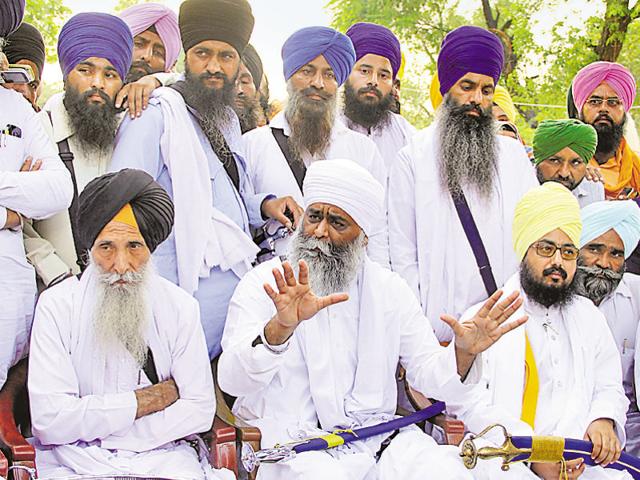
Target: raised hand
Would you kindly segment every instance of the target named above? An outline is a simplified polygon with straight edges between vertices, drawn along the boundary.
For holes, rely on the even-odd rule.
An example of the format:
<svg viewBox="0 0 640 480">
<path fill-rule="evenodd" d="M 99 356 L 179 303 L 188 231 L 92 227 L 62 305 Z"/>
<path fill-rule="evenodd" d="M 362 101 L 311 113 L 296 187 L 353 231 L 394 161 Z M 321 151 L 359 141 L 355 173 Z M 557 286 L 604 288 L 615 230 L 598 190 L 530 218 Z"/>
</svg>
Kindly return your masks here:
<svg viewBox="0 0 640 480">
<path fill-rule="evenodd" d="M 514 292 L 498 304 L 503 292 L 499 289 L 488 299 L 474 317 L 467 321 L 461 323 L 449 315 L 442 315 L 441 319 L 451 327 L 455 335 L 455 347 L 470 355 L 476 355 L 484 351 L 496 342 L 505 334 L 517 328 L 526 322 L 528 317 L 524 316 L 504 326 L 504 322 L 508 319 L 519 309 L 523 302 L 519 292 Z"/>
</svg>

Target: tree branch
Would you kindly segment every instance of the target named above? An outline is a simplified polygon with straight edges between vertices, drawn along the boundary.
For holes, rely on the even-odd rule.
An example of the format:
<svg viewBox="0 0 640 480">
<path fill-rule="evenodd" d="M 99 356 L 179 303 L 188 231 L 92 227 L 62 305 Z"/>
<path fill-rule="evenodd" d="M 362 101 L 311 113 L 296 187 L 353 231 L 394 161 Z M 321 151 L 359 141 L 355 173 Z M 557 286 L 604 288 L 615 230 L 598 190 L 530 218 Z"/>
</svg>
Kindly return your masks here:
<svg viewBox="0 0 640 480">
<path fill-rule="evenodd" d="M 632 21 L 637 19 L 640 18 L 640 0 L 636 2 L 636 3 L 630 10 L 629 14 Z"/>
<path fill-rule="evenodd" d="M 497 28 L 497 23 L 496 18 L 494 18 L 491 6 L 488 0 L 481 0 L 484 17 L 488 27 L 491 28 Z"/>
</svg>

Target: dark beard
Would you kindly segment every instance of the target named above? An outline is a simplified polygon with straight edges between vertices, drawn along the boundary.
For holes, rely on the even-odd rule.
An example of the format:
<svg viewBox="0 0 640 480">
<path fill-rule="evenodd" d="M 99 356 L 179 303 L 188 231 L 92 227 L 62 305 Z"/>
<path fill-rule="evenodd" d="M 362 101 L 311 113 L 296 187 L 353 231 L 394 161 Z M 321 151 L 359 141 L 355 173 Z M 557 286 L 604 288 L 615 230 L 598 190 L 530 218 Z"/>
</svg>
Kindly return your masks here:
<svg viewBox="0 0 640 480">
<path fill-rule="evenodd" d="M 447 94 L 438 114 L 437 125 L 437 133 L 439 141 L 439 167 L 442 187 L 454 194 L 461 194 L 464 188 L 469 186 L 473 188 L 484 198 L 488 198 L 492 195 L 497 171 L 497 139 L 495 131 L 495 123 L 490 109 L 485 111 L 477 104 L 459 105 Z M 474 109 L 479 114 L 478 118 L 465 113 Z"/>
<path fill-rule="evenodd" d="M 541 168 L 536 167 L 536 175 L 538 180 L 541 185 L 547 181 L 554 181 L 564 186 L 572 192 L 584 179 L 577 182 L 569 179 L 562 179 L 552 178 L 554 179 L 545 180 L 540 169 Z"/>
<path fill-rule="evenodd" d="M 599 305 L 603 299 L 615 291 L 623 277 L 625 270 L 624 264 L 620 271 L 616 271 L 611 269 L 602 268 L 595 265 L 590 267 L 584 265 L 580 258 L 578 258 L 578 266 L 574 280 L 575 290 L 578 295 L 584 296 L 592 300 L 594 304 Z"/>
<path fill-rule="evenodd" d="M 118 113 L 114 105 L 114 100 L 101 90 L 97 89 L 91 89 L 82 93 L 68 83 L 65 88 L 63 103 L 68 114 L 79 143 L 87 150 L 104 150 L 112 146 L 114 141 L 119 122 Z M 106 102 L 103 104 L 88 102 L 88 98 L 96 93 Z"/>
<path fill-rule="evenodd" d="M 156 73 L 147 62 L 140 61 L 133 62 L 125 80 L 125 84 L 133 83 L 147 75 L 152 75 L 150 74 Z"/>
<path fill-rule="evenodd" d="M 344 92 L 344 113 L 347 118 L 367 129 L 378 127 L 383 127 L 389 123 L 391 118 L 391 110 L 395 102 L 395 98 L 390 93 L 384 96 L 378 88 L 372 85 L 362 88 L 357 91 L 351 86 L 349 82 L 346 82 Z M 377 101 L 373 102 L 360 99 L 359 95 L 372 91 L 377 95 Z"/>
<path fill-rule="evenodd" d="M 290 127 L 289 146 L 293 154 L 299 159 L 306 150 L 312 155 L 323 155 L 328 148 L 335 119 L 336 107 L 336 97 L 318 89 L 311 87 L 295 92 L 289 86 L 289 99 L 285 109 L 285 115 Z M 309 94 L 317 94 L 325 100 L 318 101 L 310 100 L 305 96 Z"/>
<path fill-rule="evenodd" d="M 261 105 L 257 98 L 250 99 L 245 97 L 243 100 L 243 106 L 239 107 L 234 101 L 233 108 L 239 119 L 242 134 L 257 128 L 261 117 Z"/>
<path fill-rule="evenodd" d="M 536 303 L 548 308 L 552 306 L 556 306 L 560 308 L 570 303 L 574 296 L 575 292 L 574 281 L 557 286 L 544 284 L 536 278 L 525 260 L 520 264 L 520 279 L 521 287 L 529 298 Z M 568 278 L 565 270 L 561 268 L 550 268 L 543 271 L 543 277 L 555 272 L 560 272 L 564 279 Z"/>
<path fill-rule="evenodd" d="M 620 124 L 615 124 L 610 116 L 603 114 L 605 115 L 600 115 L 594 119 L 594 123 L 591 125 L 595 128 L 598 137 L 598 141 L 596 149 L 596 153 L 608 154 L 617 150 L 623 137 L 623 134 L 626 117 L 625 116 Z M 603 124 L 595 124 L 595 122 L 602 118 L 607 118 L 611 123 L 611 125 Z"/>
</svg>

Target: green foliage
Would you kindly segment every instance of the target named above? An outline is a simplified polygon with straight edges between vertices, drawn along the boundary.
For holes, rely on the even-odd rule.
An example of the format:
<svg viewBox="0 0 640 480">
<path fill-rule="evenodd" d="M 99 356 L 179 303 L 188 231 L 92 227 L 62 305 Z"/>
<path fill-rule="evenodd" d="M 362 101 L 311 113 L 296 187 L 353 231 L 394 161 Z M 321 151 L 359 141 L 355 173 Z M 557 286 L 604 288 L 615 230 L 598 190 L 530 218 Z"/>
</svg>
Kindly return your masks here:
<svg viewBox="0 0 640 480">
<path fill-rule="evenodd" d="M 63 0 L 29 0 L 26 11 L 24 21 L 37 27 L 43 36 L 47 52 L 47 62 L 56 62 L 56 50 L 58 34 L 63 24 L 71 16 L 71 10 L 63 5 Z"/>
</svg>

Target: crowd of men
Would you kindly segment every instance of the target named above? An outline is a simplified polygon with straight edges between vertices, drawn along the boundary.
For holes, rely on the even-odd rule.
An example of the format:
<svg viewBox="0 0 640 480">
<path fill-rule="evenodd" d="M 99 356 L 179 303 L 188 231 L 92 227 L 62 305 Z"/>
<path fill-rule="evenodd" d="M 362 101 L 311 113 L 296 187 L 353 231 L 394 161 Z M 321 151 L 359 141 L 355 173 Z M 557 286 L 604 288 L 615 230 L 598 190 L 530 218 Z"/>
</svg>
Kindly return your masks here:
<svg viewBox="0 0 640 480">
<path fill-rule="evenodd" d="M 344 33 L 322 26 L 299 29 L 281 47 L 288 100 L 281 110 L 272 102 L 260 57 L 250 41 L 255 21 L 248 0 L 184 0 L 177 13 L 155 2 L 133 6 L 119 14 L 83 13 L 72 16 L 60 30 L 56 47 L 65 87 L 39 107 L 46 47 L 39 30 L 24 22 L 25 0 L 0 1 L 0 301 L 0 394 L 28 389 L 32 435 L 40 477 L 133 474 L 185 479 L 232 479 L 232 471 L 213 468 L 199 434 L 210 430 L 216 410 L 215 379 L 237 417 L 260 429 L 264 448 L 334 431 L 386 423 L 406 401 L 398 384 L 399 366 L 411 391 L 446 402 L 447 411 L 474 433 L 498 422 L 512 433 L 586 439 L 594 445 L 590 460 L 521 463 L 504 472 L 497 461 L 480 461 L 474 470 L 464 468 L 455 446 L 441 444 L 418 426 L 259 467 L 258 479 L 630 479 L 631 475 L 612 466 L 624 451 L 640 456 L 638 328 L 640 317 L 640 207 L 640 159 L 627 132 L 637 84 L 627 67 L 598 61 L 582 67 L 568 87 L 568 119 L 540 121 L 528 146 L 514 124 L 519 112 L 500 81 L 505 52 L 499 36 L 479 27 L 463 26 L 449 32 L 442 42 L 430 95 L 437 119 L 419 132 L 401 114 L 400 76 L 404 61 L 399 40 L 386 26 L 357 22 Z M 184 73 L 176 73 L 179 54 L 184 53 Z"/>
</svg>

